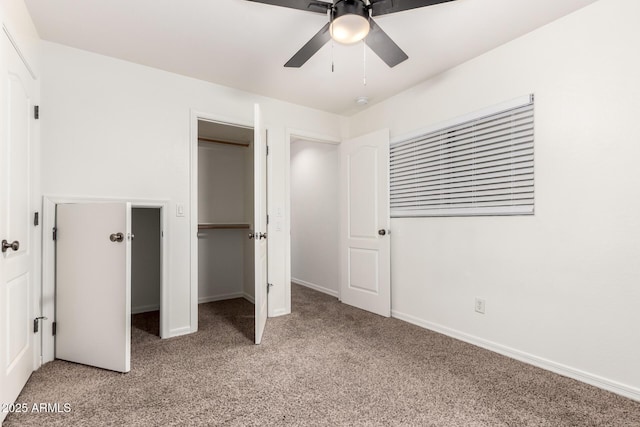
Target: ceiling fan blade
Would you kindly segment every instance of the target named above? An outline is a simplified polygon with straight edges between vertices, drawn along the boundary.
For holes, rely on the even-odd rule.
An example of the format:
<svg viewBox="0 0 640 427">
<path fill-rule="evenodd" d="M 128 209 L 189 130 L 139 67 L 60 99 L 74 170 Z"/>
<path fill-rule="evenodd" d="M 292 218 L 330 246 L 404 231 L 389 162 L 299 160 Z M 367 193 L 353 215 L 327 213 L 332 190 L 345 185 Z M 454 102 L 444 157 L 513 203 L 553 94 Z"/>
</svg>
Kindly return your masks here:
<svg viewBox="0 0 640 427">
<path fill-rule="evenodd" d="M 370 29 L 369 33 L 365 39 L 365 42 L 390 68 L 402 62 L 408 58 L 407 54 L 375 23 L 373 19 L 370 19 Z"/>
<path fill-rule="evenodd" d="M 330 32 L 329 34 L 330 21 L 304 45 L 284 66 L 287 67 L 292 67 L 299 68 L 305 63 L 321 48 L 330 40 Z"/>
<path fill-rule="evenodd" d="M 377 16 L 392 13 L 439 4 L 452 1 L 454 0 L 371 0 L 371 12 L 372 16 Z"/>
<path fill-rule="evenodd" d="M 328 3 L 323 1 L 317 0 L 247 0 L 250 1 L 295 9 L 304 10 L 317 13 L 326 14 L 328 9 L 332 7 L 332 3 Z"/>
</svg>

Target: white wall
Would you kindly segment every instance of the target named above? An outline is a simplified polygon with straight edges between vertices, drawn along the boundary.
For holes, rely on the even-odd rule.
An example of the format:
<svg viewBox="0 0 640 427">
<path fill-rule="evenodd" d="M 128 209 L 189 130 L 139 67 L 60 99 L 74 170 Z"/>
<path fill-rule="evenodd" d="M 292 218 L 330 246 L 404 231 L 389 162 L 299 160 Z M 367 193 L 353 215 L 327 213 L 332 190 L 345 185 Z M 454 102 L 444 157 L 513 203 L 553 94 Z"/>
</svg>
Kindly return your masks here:
<svg viewBox="0 0 640 427">
<path fill-rule="evenodd" d="M 351 135 L 363 134 L 377 128 L 390 127 L 392 138 L 444 120 L 529 93 L 535 93 L 535 181 L 535 216 L 505 217 L 392 219 L 392 309 L 395 316 L 468 340 L 640 399 L 640 335 L 637 330 L 640 323 L 640 232 L 638 187 L 640 172 L 636 162 L 640 157 L 640 56 L 638 50 L 640 39 L 640 2 L 633 0 L 602 0 L 464 64 L 357 115 L 351 121 Z M 474 313 L 474 296 L 486 298 L 486 315 Z"/>
<path fill-rule="evenodd" d="M 208 143 L 203 143 L 198 150 L 198 222 L 203 223 L 244 223 L 246 217 L 245 204 L 247 189 L 252 193 L 253 183 L 246 180 L 245 163 L 245 157 L 249 152 L 249 148 L 238 146 Z"/>
<path fill-rule="evenodd" d="M 102 197 L 142 200 L 169 200 L 169 223 L 165 235 L 169 240 L 169 314 L 170 336 L 193 331 L 192 313 L 190 237 L 195 238 L 197 226 L 190 224 L 190 140 L 191 112 L 196 111 L 227 118 L 229 122 L 248 123 L 253 121 L 253 103 L 260 103 L 269 133 L 270 145 L 269 167 L 272 172 L 269 197 L 270 209 L 284 209 L 285 136 L 288 127 L 340 137 L 344 121 L 338 116 L 131 63 L 47 42 L 42 42 L 43 62 L 42 122 L 43 146 L 43 189 L 45 194 Z M 285 243 L 288 239 L 288 229 L 284 226 L 280 231 L 269 229 L 269 279 L 274 285 L 269 294 L 269 314 L 286 314 L 285 287 Z M 177 203 L 185 207 L 185 217 L 175 216 Z"/>
<path fill-rule="evenodd" d="M 339 262 L 337 249 L 339 244 L 339 199 L 338 195 L 339 181 L 339 161 L 337 145 L 299 140 L 294 140 L 291 145 L 291 169 L 291 269 L 292 281 L 337 297 L 339 286 Z"/>
<path fill-rule="evenodd" d="M 3 0 L 0 5 L 0 18 L 4 27 L 6 27 L 14 41 L 18 45 L 21 52 L 29 66 L 39 80 L 41 68 L 41 60 L 39 50 L 39 45 L 40 39 L 26 6 L 23 0 Z"/>
<path fill-rule="evenodd" d="M 160 217 L 160 208 L 132 208 L 132 232 L 135 237 L 132 241 L 131 290 L 131 300 L 132 314 L 158 310 L 160 306 L 161 262 L 161 245 L 160 234 L 161 230 Z"/>
<path fill-rule="evenodd" d="M 198 302 L 203 303 L 234 298 L 243 297 L 244 275 L 244 260 L 245 256 L 244 243 L 248 230 L 240 229 L 214 229 L 199 231 L 198 246 Z"/>
</svg>

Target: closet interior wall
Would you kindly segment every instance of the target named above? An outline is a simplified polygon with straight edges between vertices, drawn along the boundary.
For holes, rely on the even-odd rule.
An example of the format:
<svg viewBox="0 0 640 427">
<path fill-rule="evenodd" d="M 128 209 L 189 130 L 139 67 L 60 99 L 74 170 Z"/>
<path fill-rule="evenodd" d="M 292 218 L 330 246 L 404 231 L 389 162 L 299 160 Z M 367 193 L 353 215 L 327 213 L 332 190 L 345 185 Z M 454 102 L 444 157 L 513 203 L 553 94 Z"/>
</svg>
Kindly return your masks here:
<svg viewBox="0 0 640 427">
<path fill-rule="evenodd" d="M 198 299 L 199 303 L 244 297 L 253 303 L 253 264 L 253 241 L 247 237 L 253 227 L 253 151 L 252 130 L 207 122 L 199 121 L 198 174 Z M 234 144 L 228 141 L 239 142 Z"/>
</svg>

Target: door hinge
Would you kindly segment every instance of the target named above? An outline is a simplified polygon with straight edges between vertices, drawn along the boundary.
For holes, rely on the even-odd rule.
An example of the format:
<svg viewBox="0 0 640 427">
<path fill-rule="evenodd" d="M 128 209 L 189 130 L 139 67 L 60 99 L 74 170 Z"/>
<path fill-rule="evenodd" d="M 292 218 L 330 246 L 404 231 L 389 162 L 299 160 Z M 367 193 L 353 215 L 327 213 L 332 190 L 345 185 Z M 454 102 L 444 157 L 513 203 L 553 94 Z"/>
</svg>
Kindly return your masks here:
<svg viewBox="0 0 640 427">
<path fill-rule="evenodd" d="M 39 212 L 35 212 L 34 215 L 34 219 L 33 224 L 34 226 L 38 226 L 39 224 Z"/>
<path fill-rule="evenodd" d="M 52 230 L 52 238 L 55 242 L 57 239 L 57 229 L 55 226 Z"/>
<path fill-rule="evenodd" d="M 37 105 L 35 106 L 34 107 L 34 119 L 39 119 L 39 106 Z"/>
<path fill-rule="evenodd" d="M 47 319 L 46 317 L 42 316 L 41 317 L 37 317 L 34 319 L 33 326 L 33 333 L 37 333 L 39 330 L 39 321 L 43 319 Z"/>
<path fill-rule="evenodd" d="M 267 215 L 266 222 L 268 226 L 269 223 L 269 215 Z"/>
<path fill-rule="evenodd" d="M 54 322 L 52 324 L 52 335 L 55 336 L 57 331 L 57 324 L 58 323 Z"/>
<path fill-rule="evenodd" d="M 273 287 L 273 284 L 269 283 L 267 283 L 267 294 L 268 294 L 271 287 Z"/>
<path fill-rule="evenodd" d="M 266 154 L 268 157 L 269 153 L 269 147 L 267 144 L 266 149 Z"/>
</svg>

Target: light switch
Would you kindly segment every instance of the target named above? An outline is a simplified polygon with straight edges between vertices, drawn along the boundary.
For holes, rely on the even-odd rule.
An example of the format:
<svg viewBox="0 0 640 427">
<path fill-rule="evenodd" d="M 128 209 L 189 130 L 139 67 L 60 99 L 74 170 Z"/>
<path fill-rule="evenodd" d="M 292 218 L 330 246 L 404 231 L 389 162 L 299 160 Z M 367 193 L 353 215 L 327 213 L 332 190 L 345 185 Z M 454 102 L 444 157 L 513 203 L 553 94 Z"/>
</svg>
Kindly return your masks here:
<svg viewBox="0 0 640 427">
<path fill-rule="evenodd" d="M 176 207 L 176 216 L 179 217 L 184 217 L 184 205 L 182 204 L 177 204 Z"/>
</svg>

